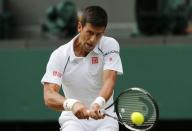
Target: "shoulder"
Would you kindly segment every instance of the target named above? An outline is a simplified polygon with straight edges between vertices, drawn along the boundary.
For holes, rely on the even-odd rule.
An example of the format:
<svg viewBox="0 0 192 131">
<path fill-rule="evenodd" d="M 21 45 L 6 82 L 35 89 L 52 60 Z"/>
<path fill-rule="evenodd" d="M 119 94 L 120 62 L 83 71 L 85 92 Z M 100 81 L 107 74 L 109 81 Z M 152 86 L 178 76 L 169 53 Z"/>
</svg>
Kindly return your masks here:
<svg viewBox="0 0 192 131">
<path fill-rule="evenodd" d="M 64 58 L 68 56 L 68 50 L 70 46 L 70 43 L 69 43 L 62 45 L 54 50 L 51 54 L 51 58 L 52 57 L 56 59 Z"/>
<path fill-rule="evenodd" d="M 110 43 L 114 44 L 118 44 L 117 40 L 115 38 L 106 36 L 104 36 L 102 37 L 100 42 L 104 44 Z"/>
<path fill-rule="evenodd" d="M 115 50 L 119 51 L 119 44 L 117 40 L 111 37 L 103 36 L 100 41 L 100 46 L 101 50 L 105 51 L 106 50 Z"/>
</svg>

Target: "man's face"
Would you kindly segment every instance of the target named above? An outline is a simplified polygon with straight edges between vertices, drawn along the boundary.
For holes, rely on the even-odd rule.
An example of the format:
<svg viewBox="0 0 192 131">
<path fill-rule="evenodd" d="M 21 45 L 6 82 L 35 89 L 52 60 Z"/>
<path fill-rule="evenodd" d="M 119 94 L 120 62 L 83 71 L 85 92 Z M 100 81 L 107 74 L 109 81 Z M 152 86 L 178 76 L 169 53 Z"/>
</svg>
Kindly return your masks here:
<svg viewBox="0 0 192 131">
<path fill-rule="evenodd" d="M 105 27 L 98 27 L 93 25 L 89 23 L 86 23 L 83 27 L 81 23 L 78 23 L 78 32 L 80 33 L 79 40 L 79 41 L 85 52 L 89 52 L 93 50 L 95 47 L 97 43 L 103 35 L 105 30 Z"/>
</svg>

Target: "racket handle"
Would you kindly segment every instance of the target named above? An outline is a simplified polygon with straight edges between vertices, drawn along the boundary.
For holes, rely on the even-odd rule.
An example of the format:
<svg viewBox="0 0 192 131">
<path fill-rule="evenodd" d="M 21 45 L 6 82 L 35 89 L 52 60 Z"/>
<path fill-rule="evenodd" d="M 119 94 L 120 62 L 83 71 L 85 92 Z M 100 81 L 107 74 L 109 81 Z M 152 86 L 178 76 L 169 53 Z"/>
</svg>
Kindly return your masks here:
<svg viewBox="0 0 192 131">
<path fill-rule="evenodd" d="M 102 113 L 106 116 L 110 117 L 118 121 L 120 120 L 118 118 L 108 114 L 108 112 L 107 114 L 105 110 L 102 110 Z"/>
<path fill-rule="evenodd" d="M 122 122 L 121 122 L 118 118 L 108 114 L 108 112 L 107 114 L 105 109 L 101 109 L 100 112 L 104 113 L 103 114 L 116 120 L 121 124 L 125 126 L 127 126 Z"/>
<path fill-rule="evenodd" d="M 106 114 L 106 113 L 105 109 L 100 109 L 102 110 L 98 111 L 104 114 Z"/>
</svg>

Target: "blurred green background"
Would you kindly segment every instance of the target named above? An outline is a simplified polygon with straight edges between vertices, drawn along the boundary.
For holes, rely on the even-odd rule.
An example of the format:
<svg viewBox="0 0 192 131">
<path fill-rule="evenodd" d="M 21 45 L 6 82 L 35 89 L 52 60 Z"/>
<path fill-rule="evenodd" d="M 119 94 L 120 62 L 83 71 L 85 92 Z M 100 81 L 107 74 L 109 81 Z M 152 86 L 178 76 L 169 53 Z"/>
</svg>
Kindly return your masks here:
<svg viewBox="0 0 192 131">
<path fill-rule="evenodd" d="M 133 86 L 141 87 L 149 91 L 157 101 L 160 111 L 160 119 L 192 119 L 192 106 L 190 101 L 192 88 L 192 69 L 191 71 L 192 63 L 190 60 L 192 57 L 192 46 L 190 45 L 150 45 L 137 46 L 131 45 L 121 45 L 121 54 L 124 71 L 124 76 L 119 76 L 116 88 L 116 95 L 120 93 L 120 91 Z M 1 73 L 0 78 L 1 83 L 0 100 L 1 105 L 0 112 L 0 120 L 35 120 L 39 121 L 46 120 L 57 120 L 59 113 L 45 107 L 43 100 L 43 89 L 40 81 L 45 71 L 46 65 L 50 54 L 54 48 L 44 48 L 42 49 L 30 48 L 28 49 L 0 49 L 0 61 L 1 59 L 0 70 Z"/>
</svg>

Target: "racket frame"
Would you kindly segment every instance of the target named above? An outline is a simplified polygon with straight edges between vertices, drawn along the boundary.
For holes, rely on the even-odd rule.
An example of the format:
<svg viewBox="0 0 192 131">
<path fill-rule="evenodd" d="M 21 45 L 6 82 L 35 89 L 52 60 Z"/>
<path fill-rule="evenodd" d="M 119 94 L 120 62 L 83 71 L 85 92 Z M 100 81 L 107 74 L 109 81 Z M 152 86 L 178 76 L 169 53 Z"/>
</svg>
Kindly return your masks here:
<svg viewBox="0 0 192 131">
<path fill-rule="evenodd" d="M 156 113 L 156 120 L 154 124 L 149 128 L 147 130 L 154 128 L 158 121 L 159 117 L 159 109 L 157 103 L 150 93 L 147 91 L 141 88 L 137 87 L 133 87 L 129 88 L 120 93 L 113 103 L 104 109 L 106 110 L 113 106 L 114 105 L 115 110 L 117 117 L 114 117 L 106 113 L 105 112 L 106 111 L 101 111 L 107 116 L 112 118 L 116 120 L 121 124 L 132 131 L 147 131 L 145 130 L 137 129 L 133 128 L 125 123 L 123 122 L 118 110 L 118 105 L 119 97 L 125 93 L 127 92 L 136 90 L 141 92 L 148 96 L 152 101 L 154 105 Z"/>
</svg>

